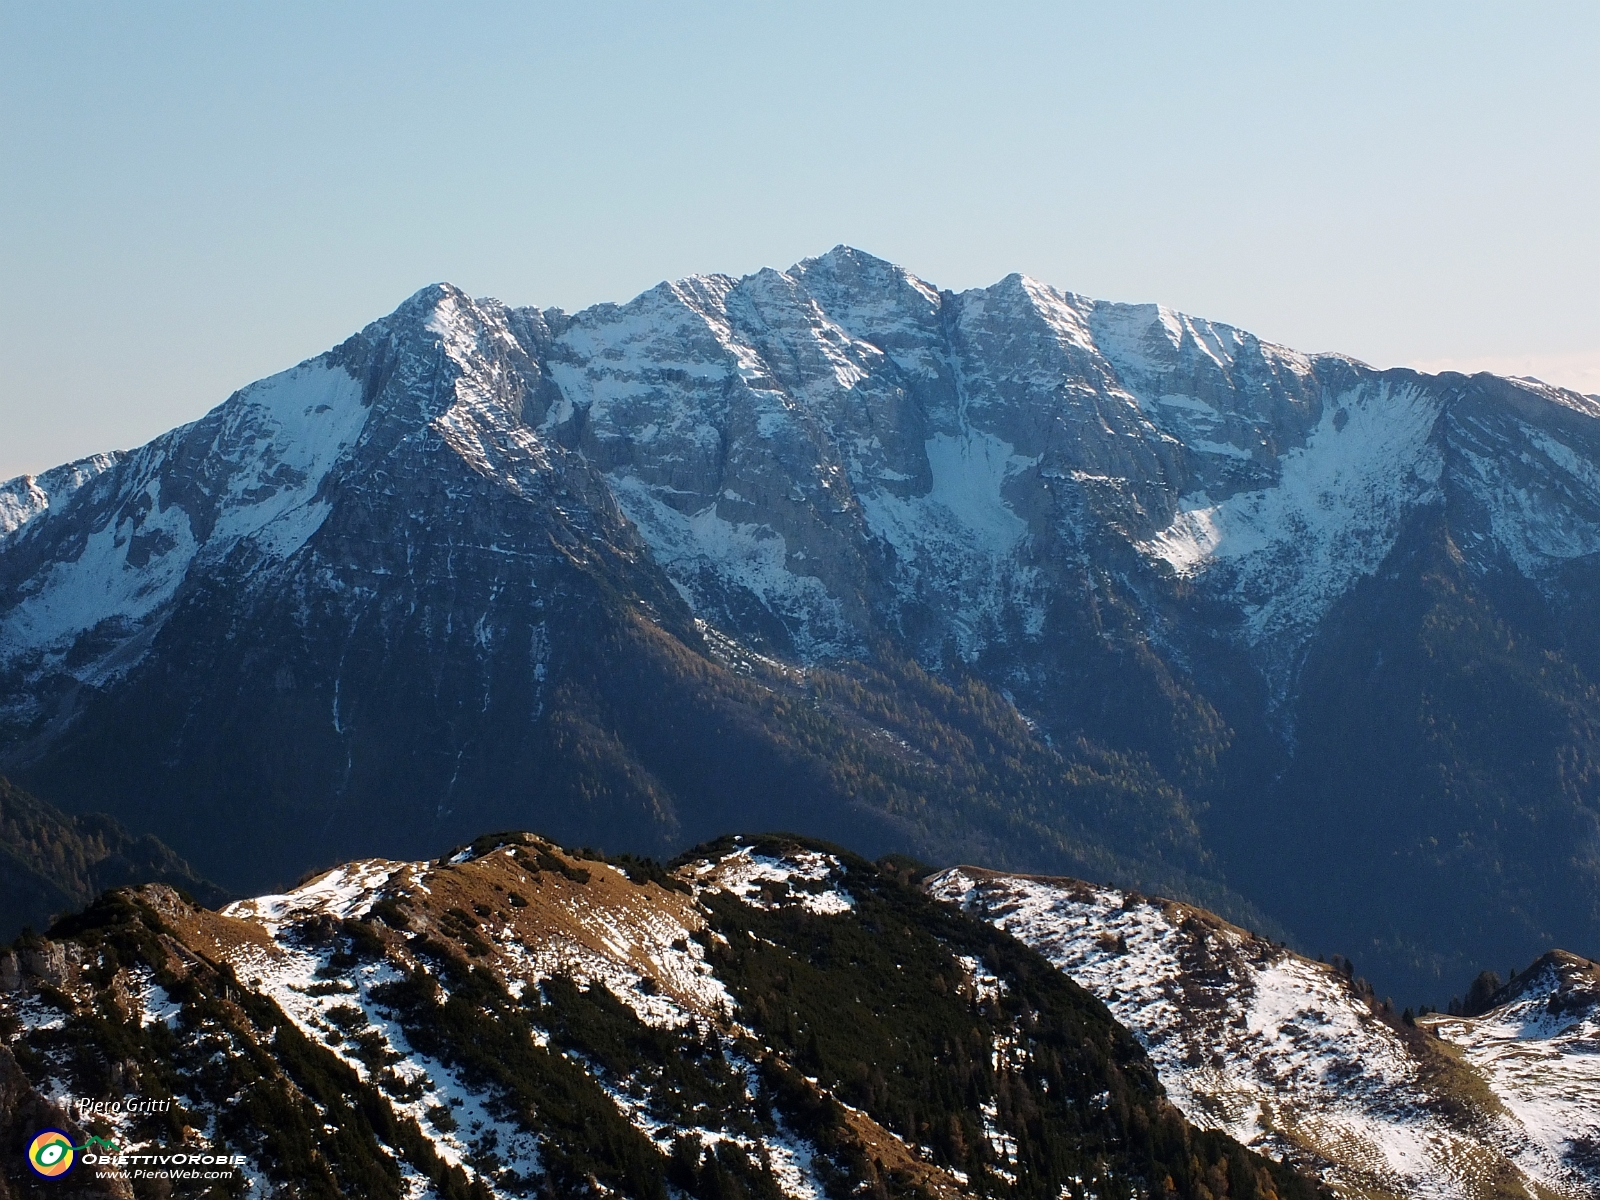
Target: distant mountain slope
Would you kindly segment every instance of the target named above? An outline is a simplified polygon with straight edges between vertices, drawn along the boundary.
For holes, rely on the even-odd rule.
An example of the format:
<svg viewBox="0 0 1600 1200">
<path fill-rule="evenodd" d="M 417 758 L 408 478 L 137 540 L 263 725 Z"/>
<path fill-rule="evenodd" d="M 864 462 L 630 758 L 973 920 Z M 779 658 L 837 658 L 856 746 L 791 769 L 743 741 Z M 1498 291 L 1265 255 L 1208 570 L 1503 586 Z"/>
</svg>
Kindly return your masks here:
<svg viewBox="0 0 1600 1200">
<path fill-rule="evenodd" d="M 84 906 L 106 889 L 150 882 L 181 887 L 203 904 L 220 904 L 228 895 L 196 874 L 172 850 L 150 834 L 134 837 L 106 814 L 68 816 L 0 778 L 0 938 L 14 938 L 25 926 L 42 931 L 58 916 Z"/>
<path fill-rule="evenodd" d="M 245 1180 L 260 1196 L 359 1197 L 624 1196 L 643 1200 L 795 1197 L 1249 1197 L 1270 1200 L 1327 1196 L 1316 1184 L 1215 1134 L 1193 1131 L 1164 1099 L 1143 1050 L 1099 1003 L 1014 939 L 925 896 L 906 864 L 870 862 L 794 839 L 726 840 L 688 856 L 674 871 L 633 859 L 618 866 L 576 856 L 538 838 L 515 833 L 481 840 L 444 861 L 347 863 L 287 893 L 235 903 L 219 914 L 193 908 L 162 886 L 113 893 L 12 958 L 0 959 L 8 1056 L 40 1119 L 114 1143 L 122 1153 L 242 1154 Z M 76 1123 L 49 1111 L 48 1098 L 123 1090 L 173 1107 Z M 35 1127 L 19 1121 L 6 1134 L 19 1147 Z M 21 1151 L 6 1158 L 12 1182 L 23 1172 Z M 91 1164 L 73 1182 L 94 1192 Z"/>
<path fill-rule="evenodd" d="M 1600 1071 L 1593 1052 L 1600 1029 L 1600 967 L 1576 956 L 1553 951 L 1522 972 L 1471 1019 L 1427 1015 L 1409 1024 L 1348 969 L 1309 961 L 1192 907 L 1071 880 L 1046 880 L 956 867 L 929 880 L 930 890 L 1026 942 L 1103 1001 L 1146 1047 L 1170 1096 L 1190 1120 L 1320 1174 L 1344 1197 L 1473 1200 L 1522 1195 L 1583 1199 L 1600 1191 Z"/>
<path fill-rule="evenodd" d="M 1306 355 L 1166 308 L 1096 302 L 1018 275 L 958 295 L 843 246 L 783 272 L 693 277 L 576 314 L 512 308 L 435 285 L 328 353 L 241 390 L 204 418 L 143 446 L 0 484 L 0 769 L 75 812 L 102 804 L 228 885 L 255 891 L 355 853 L 411 856 L 485 826 L 537 825 L 570 840 L 665 853 L 729 827 L 786 826 L 926 858 L 1109 877 L 1198 900 L 1315 948 L 1349 948 L 1387 988 L 1417 996 L 1557 944 L 1600 953 L 1600 402 L 1531 381 L 1373 370 L 1342 355 Z"/>
</svg>

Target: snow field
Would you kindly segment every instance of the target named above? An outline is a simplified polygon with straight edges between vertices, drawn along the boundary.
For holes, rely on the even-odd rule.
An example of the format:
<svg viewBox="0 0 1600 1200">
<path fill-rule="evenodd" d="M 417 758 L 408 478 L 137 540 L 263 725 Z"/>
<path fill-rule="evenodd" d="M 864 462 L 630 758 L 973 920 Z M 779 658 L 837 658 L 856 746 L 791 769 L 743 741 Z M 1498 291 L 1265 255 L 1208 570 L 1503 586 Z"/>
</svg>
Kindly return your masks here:
<svg viewBox="0 0 1600 1200">
<path fill-rule="evenodd" d="M 1193 577 L 1219 570 L 1229 571 L 1229 586 L 1244 608 L 1247 638 L 1256 644 L 1284 635 L 1303 638 L 1357 578 L 1374 572 L 1393 546 L 1405 514 L 1432 498 L 1444 463 L 1429 439 L 1439 415 L 1438 403 L 1418 388 L 1392 388 L 1385 384 L 1332 398 L 1304 444 L 1281 457 L 1278 483 L 1262 490 L 1239 492 L 1214 502 L 1203 492 L 1182 497 L 1173 523 L 1135 547 L 1149 557 L 1165 562 L 1178 577 Z"/>
</svg>

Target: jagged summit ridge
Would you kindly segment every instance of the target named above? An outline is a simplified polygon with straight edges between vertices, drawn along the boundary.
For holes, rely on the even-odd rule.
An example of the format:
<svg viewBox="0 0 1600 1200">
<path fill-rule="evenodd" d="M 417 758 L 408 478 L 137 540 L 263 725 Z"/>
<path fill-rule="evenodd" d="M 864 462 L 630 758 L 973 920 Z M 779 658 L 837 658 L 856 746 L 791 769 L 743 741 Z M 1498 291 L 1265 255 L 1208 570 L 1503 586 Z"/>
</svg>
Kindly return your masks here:
<svg viewBox="0 0 1600 1200">
<path fill-rule="evenodd" d="M 956 609 L 961 615 L 938 632 L 970 660 L 1008 624 L 1039 634 L 1048 586 L 1037 565 L 1096 533 L 1078 512 L 1050 513 L 1040 502 L 1053 487 L 1127 539 L 1151 539 L 1176 518 L 1192 482 L 1224 494 L 1272 478 L 1274 461 L 1260 450 L 1277 419 L 1255 398 L 1223 419 L 1213 408 L 1160 384 L 1168 374 L 1213 375 L 1212 390 L 1261 376 L 1270 402 L 1306 392 L 1309 359 L 1161 308 L 1096 304 L 1017 275 L 958 297 L 940 293 L 907 272 L 845 247 L 781 273 L 769 269 L 740 282 L 715 276 L 661 286 L 626 306 L 582 313 L 560 338 L 553 372 L 563 404 L 546 418 L 552 431 L 577 413 L 619 499 L 692 603 L 718 617 L 739 606 L 765 613 L 777 643 L 805 657 L 858 650 L 864 609 L 901 623 L 909 610 Z M 892 560 L 891 579 L 872 560 L 862 547 Z"/>
<path fill-rule="evenodd" d="M 76 496 L 80 480 L 115 470 L 116 514 L 100 513 L 81 568 L 30 581 L 0 645 L 8 657 L 61 645 L 108 618 L 137 626 L 169 601 L 192 563 L 225 557 L 241 540 L 280 560 L 304 545 L 328 511 L 320 490 L 343 458 L 356 459 L 378 375 L 400 366 L 428 388 L 388 388 L 377 453 L 432 438 L 512 493 L 532 494 L 556 444 L 581 451 L 696 611 L 736 628 L 755 622 L 775 647 L 805 659 L 860 653 L 875 626 L 927 621 L 970 662 L 996 641 L 1041 635 L 1053 583 L 1047 563 L 1083 556 L 1086 542 L 1108 535 L 1135 549 L 1149 569 L 1203 581 L 1235 600 L 1243 639 L 1288 656 L 1353 582 L 1377 569 L 1410 511 L 1441 501 L 1448 391 L 1406 372 L 1373 373 L 1343 356 L 1306 356 L 1160 306 L 1098 303 L 1015 273 L 989 288 L 945 294 L 901 268 L 844 246 L 779 273 L 695 276 L 571 316 L 474 300 L 446 283 L 425 288 L 338 350 L 238 392 L 210 415 L 126 456 L 104 456 L 3 485 L 0 546 Z M 1563 512 L 1507 476 L 1498 456 L 1475 452 L 1479 418 L 1448 422 L 1497 547 L 1532 577 L 1600 548 L 1600 480 L 1579 446 L 1545 430 L 1524 430 L 1525 452 L 1562 492 Z M 1524 409 L 1544 403 L 1593 417 L 1594 400 L 1512 380 Z M 87 606 L 62 599 L 119 567 L 149 575 Z M 351 373 L 353 342 L 374 352 L 359 386 Z M 178 484 L 170 478 L 204 457 L 210 465 Z"/>
</svg>

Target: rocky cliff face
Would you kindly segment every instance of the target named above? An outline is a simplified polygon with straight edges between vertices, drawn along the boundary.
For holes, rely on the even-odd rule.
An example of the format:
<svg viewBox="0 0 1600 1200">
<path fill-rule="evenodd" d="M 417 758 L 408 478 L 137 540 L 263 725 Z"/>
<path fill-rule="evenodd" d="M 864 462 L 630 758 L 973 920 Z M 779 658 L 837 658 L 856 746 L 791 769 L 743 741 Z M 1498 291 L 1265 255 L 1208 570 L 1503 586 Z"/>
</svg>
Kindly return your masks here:
<svg viewBox="0 0 1600 1200">
<path fill-rule="evenodd" d="M 1286 928 L 1309 947 L 1357 952 L 1397 989 L 1420 996 L 1473 964 L 1600 937 L 1597 555 L 1600 550 L 1600 401 L 1521 380 L 1375 371 L 1340 355 L 1305 355 L 1159 307 L 1098 303 L 1018 276 L 958 296 L 843 247 L 783 272 L 692 278 L 574 315 L 508 307 L 432 287 L 331 353 L 241 391 L 205 418 L 128 454 L 103 456 L 0 487 L 0 764 L 63 805 L 112 809 L 229 885 L 253 888 L 340 853 L 416 853 L 432 839 L 510 822 L 659 851 L 731 827 L 799 827 L 952 861 L 972 845 L 1009 867 L 1117 873 Z M 959 718 L 934 694 L 947 685 L 968 699 Z M 886 683 L 928 671 L 926 695 Z"/>
</svg>

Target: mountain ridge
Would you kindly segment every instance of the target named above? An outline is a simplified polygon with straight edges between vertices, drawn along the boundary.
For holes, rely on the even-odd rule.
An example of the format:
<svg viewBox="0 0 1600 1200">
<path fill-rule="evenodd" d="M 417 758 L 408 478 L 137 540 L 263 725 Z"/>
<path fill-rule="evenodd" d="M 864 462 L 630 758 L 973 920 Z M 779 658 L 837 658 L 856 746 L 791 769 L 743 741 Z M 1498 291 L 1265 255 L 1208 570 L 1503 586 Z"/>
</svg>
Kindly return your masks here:
<svg viewBox="0 0 1600 1200">
<path fill-rule="evenodd" d="M 395 851 L 488 824 L 573 822 L 560 836 L 664 853 L 747 817 L 949 862 L 974 838 L 1003 866 L 1085 874 L 1096 857 L 1116 876 L 1286 929 L 1300 944 L 1349 947 L 1411 995 L 1485 965 L 1600 936 L 1600 796 L 1594 780 L 1600 633 L 1586 615 L 1600 596 L 1600 403 L 1526 381 L 1371 369 L 1343 355 L 1305 355 L 1167 308 L 1099 303 L 1014 274 L 990 288 L 947 293 L 882 260 L 842 247 L 783 272 L 695 277 L 575 314 L 509 307 L 436 284 L 319 359 L 241 391 L 207 417 L 133 452 L 0 486 L 0 766 L 70 808 L 121 791 L 120 818 L 225 849 L 241 821 L 285 847 L 276 878 L 361 847 Z M 890 682 L 913 667 L 1030 730 L 995 740 L 990 718 L 910 738 Z M 701 681 L 672 693 L 706 716 L 691 747 L 651 742 L 644 696 L 619 693 L 611 678 Z M 836 670 L 857 680 L 850 714 L 786 683 Z M 1055 755 L 1062 783 L 1034 806 L 1016 765 Z M 1385 895 L 1469 916 L 1409 933 Z M 1496 694 L 1515 691 L 1554 722 L 1495 722 Z M 1364 888 L 1351 898 L 1324 846 L 1363 860 Z M 730 672 L 710 644 L 782 667 Z M 725 763 L 750 761 L 739 789 L 719 782 Z M 586 645 L 619 657 L 587 665 Z"/>
<path fill-rule="evenodd" d="M 786 836 L 719 839 L 671 867 L 632 858 L 609 864 L 524 833 L 501 833 L 428 862 L 358 861 L 321 873 L 285 894 L 252 898 L 209 913 L 159 886 L 115 892 L 0 962 L 0 1013 L 7 1019 L 1 1062 L 45 1121 L 53 1098 L 133 1092 L 171 1106 L 113 1111 L 67 1128 L 132 1151 L 242 1156 L 246 1184 L 264 1195 L 401 1197 L 598 1196 L 737 1198 L 1068 1196 L 1307 1199 L 1328 1195 L 1314 1181 L 1185 1122 L 1167 1102 L 1142 1050 L 1097 1002 L 1012 938 L 927 897 L 904 861 L 869 861 Z M 89 1193 L 131 1194 L 95 1177 Z M 32 1135 L 22 1121 L 7 1130 L 12 1142 Z"/>
<path fill-rule="evenodd" d="M 1173 1100 L 1189 1119 L 1305 1169 L 1351 1197 L 1405 1196 L 1443 1200 L 1522 1195 L 1587 1197 L 1597 1184 L 1592 1146 L 1600 1125 L 1600 1079 L 1591 1067 L 1590 1040 L 1600 1018 L 1596 964 L 1560 950 L 1547 952 L 1469 1009 L 1469 1015 L 1399 1011 L 1341 956 L 1314 962 L 1197 908 L 1077 880 L 1019 876 L 959 866 L 928 878 L 927 889 L 1019 937 L 1104 1000 L 1147 1048 Z"/>
<path fill-rule="evenodd" d="M 1560 950 L 1544 955 L 1464 1015 L 1396 1013 L 1344 959 L 1315 963 L 1196 907 L 1073 879 L 1025 877 L 962 866 L 935 873 L 894 855 L 871 864 L 840 848 L 783 834 L 722 837 L 669 863 L 568 850 L 536 835 L 506 831 L 423 862 L 360 860 L 315 873 L 284 894 L 254 897 L 208 912 L 161 885 L 117 890 L 0 955 L 0 1125 L 16 1141 L 46 1123 L 134 1150 L 243 1155 L 252 1185 L 264 1194 L 460 1196 L 601 1194 L 738 1197 L 1042 1195 L 1297 1196 L 1490 1200 L 1521 1194 L 1576 1199 L 1594 1190 L 1600 1090 L 1590 1050 L 1600 1022 L 1600 966 Z M 60 1097 L 122 1093 L 176 1103 L 75 1122 Z"/>
</svg>

